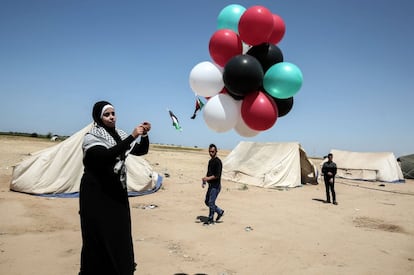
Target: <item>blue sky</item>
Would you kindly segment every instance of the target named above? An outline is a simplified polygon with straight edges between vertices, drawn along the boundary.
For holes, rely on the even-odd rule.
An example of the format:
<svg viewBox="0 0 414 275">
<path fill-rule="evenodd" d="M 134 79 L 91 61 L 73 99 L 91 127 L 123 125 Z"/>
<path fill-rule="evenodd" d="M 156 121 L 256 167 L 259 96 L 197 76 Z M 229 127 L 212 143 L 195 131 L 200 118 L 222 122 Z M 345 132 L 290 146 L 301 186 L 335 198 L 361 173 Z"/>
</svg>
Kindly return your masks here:
<svg viewBox="0 0 414 275">
<path fill-rule="evenodd" d="M 397 156 L 414 153 L 414 129 L 412 122 L 414 115 L 414 36 L 412 30 L 414 23 L 414 2 L 410 0 L 363 0 L 215 1 L 162 1 L 50 0 L 0 0 L 0 74 L 1 114 L 0 131 L 32 132 L 47 134 L 71 135 L 91 122 L 91 107 L 97 100 L 108 100 L 115 106 L 118 117 L 118 127 L 130 132 L 137 123 L 146 120 L 152 122 L 151 142 L 156 143 L 204 147 L 213 142 L 220 148 L 232 149 L 242 140 L 265 142 L 298 141 L 310 156 L 323 156 L 332 149 L 367 152 L 390 151 Z M 239 4 L 246 8 L 260 4 L 284 19 L 286 26 L 285 36 L 278 45 L 286 61 L 297 65 L 303 73 L 303 85 L 294 98 L 294 106 L 286 116 L 279 118 L 273 127 L 252 138 L 241 137 L 233 130 L 220 134 L 208 128 L 200 112 L 195 120 L 190 119 L 195 107 L 195 95 L 189 84 L 189 74 L 193 67 L 202 61 L 212 61 L 208 49 L 210 37 L 217 29 L 217 18 L 220 11 L 229 4 Z M 183 131 L 179 132 L 172 127 L 167 109 L 171 109 L 180 121 Z"/>
</svg>

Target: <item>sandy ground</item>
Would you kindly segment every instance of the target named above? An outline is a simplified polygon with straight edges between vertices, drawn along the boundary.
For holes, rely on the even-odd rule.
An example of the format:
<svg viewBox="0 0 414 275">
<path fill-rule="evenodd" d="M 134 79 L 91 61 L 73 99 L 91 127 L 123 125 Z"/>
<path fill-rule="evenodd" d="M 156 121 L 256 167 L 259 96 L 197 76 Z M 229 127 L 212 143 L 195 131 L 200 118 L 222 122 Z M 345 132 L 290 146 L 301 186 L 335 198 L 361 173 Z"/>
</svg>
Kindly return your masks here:
<svg viewBox="0 0 414 275">
<path fill-rule="evenodd" d="M 199 152 L 156 148 L 152 147 L 146 158 L 157 172 L 165 175 L 162 188 L 154 194 L 130 198 L 134 246 L 139 275 L 198 274 L 222 275 L 243 274 L 414 274 L 414 181 L 410 180 L 403 184 L 386 184 L 382 187 L 379 182 L 364 182 L 337 180 L 336 188 L 339 205 L 324 204 L 324 187 L 322 182 L 318 185 L 308 185 L 287 191 L 264 189 L 225 181 L 217 204 L 226 211 L 221 223 L 205 226 L 199 221 L 207 216 L 208 210 L 203 203 L 205 189 L 201 188 L 200 179 L 204 174 L 209 157 L 206 149 Z M 78 210 L 78 198 L 45 198 L 8 191 L 12 172 L 12 166 L 30 153 L 51 146 L 56 143 L 29 138 L 15 138 L 0 136 L 0 274 L 10 275 L 25 274 L 59 275 L 78 274 L 81 240 Z M 219 150 L 219 157 L 224 159 L 227 153 Z"/>
</svg>

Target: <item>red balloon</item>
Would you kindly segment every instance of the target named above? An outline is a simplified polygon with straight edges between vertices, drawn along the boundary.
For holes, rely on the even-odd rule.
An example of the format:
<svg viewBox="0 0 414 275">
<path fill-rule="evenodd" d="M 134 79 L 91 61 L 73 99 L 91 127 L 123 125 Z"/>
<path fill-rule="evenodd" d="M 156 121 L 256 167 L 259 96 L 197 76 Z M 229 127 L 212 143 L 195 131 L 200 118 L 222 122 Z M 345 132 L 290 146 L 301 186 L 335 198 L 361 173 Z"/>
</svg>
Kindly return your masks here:
<svg viewBox="0 0 414 275">
<path fill-rule="evenodd" d="M 262 6 L 252 6 L 245 11 L 240 18 L 238 26 L 238 30 L 241 40 L 247 44 L 253 46 L 261 44 L 267 42 L 272 32 L 274 27 L 273 20 L 273 15 L 270 10 Z"/>
<path fill-rule="evenodd" d="M 283 19 L 279 16 L 275 14 L 273 14 L 273 29 L 268 42 L 274 44 L 275 44 L 279 43 L 282 39 L 285 33 L 286 27 Z"/>
<path fill-rule="evenodd" d="M 271 97 L 260 91 L 256 91 L 247 95 L 243 100 L 241 107 L 241 116 L 246 125 L 250 128 L 257 131 L 261 131 L 266 130 L 270 128 L 275 124 L 278 117 L 278 112 L 277 105 Z"/>
<path fill-rule="evenodd" d="M 210 55 L 214 62 L 220 66 L 224 67 L 228 60 L 237 55 L 242 54 L 242 42 L 238 34 L 233 31 L 229 29 L 222 29 L 215 32 L 210 39 L 209 45 L 209 49 Z"/>
</svg>

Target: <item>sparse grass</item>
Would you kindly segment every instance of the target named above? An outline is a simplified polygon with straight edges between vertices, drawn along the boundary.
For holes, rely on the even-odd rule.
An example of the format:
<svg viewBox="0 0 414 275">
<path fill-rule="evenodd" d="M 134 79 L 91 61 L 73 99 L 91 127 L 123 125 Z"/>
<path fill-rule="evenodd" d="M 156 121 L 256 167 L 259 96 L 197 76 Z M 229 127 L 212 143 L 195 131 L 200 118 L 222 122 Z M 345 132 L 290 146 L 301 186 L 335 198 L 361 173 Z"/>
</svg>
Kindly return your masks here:
<svg viewBox="0 0 414 275">
<path fill-rule="evenodd" d="M 45 134 L 47 135 L 35 133 L 30 133 L 12 132 L 0 132 L 0 136 L 19 137 L 29 138 L 48 139 L 50 140 L 53 135 L 51 133 Z M 67 136 L 58 136 L 59 140 L 63 140 L 69 137 Z"/>
<path fill-rule="evenodd" d="M 247 184 L 242 184 L 239 188 L 239 190 L 246 191 L 244 190 L 248 190 L 248 188 Z"/>
<path fill-rule="evenodd" d="M 150 144 L 151 148 L 156 149 L 164 150 L 185 151 L 194 151 L 199 152 L 204 150 L 203 148 L 193 147 L 188 147 L 172 145 Z"/>
<path fill-rule="evenodd" d="M 384 222 L 383 220 L 369 217 L 362 216 L 364 217 L 356 217 L 353 221 L 356 227 L 362 227 L 371 229 L 375 229 L 390 232 L 405 233 L 405 231 L 401 226 L 388 223 Z"/>
</svg>

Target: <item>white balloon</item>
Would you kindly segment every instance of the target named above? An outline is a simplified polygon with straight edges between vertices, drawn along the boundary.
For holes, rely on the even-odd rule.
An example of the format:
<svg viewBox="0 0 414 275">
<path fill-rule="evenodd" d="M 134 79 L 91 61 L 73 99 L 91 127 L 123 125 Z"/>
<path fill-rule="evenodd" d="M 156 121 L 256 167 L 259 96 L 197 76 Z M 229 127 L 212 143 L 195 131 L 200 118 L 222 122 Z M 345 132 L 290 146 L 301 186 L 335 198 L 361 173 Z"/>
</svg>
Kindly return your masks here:
<svg viewBox="0 0 414 275">
<path fill-rule="evenodd" d="M 203 109 L 203 117 L 208 127 L 213 130 L 217 132 L 225 132 L 230 130 L 234 128 L 237 122 L 240 115 L 240 109 L 237 105 L 236 101 L 230 96 L 226 94 L 218 94 L 209 99 Z"/>
<path fill-rule="evenodd" d="M 190 73 L 189 82 L 192 89 L 197 95 L 205 97 L 210 97 L 216 95 L 224 88 L 223 75 L 223 69 L 217 65 L 213 63 L 208 61 L 204 61 L 194 66 Z"/>
<path fill-rule="evenodd" d="M 247 44 L 244 42 L 242 42 L 242 54 L 246 54 L 248 51 L 249 50 L 253 47 L 252 46 Z"/>
<path fill-rule="evenodd" d="M 250 128 L 244 121 L 241 114 L 241 108 L 243 101 L 244 100 L 238 100 L 237 102 L 236 100 L 237 107 L 239 111 L 239 115 L 238 120 L 234 128 L 234 129 L 240 136 L 245 137 L 253 137 L 259 134 L 261 132 Z"/>
<path fill-rule="evenodd" d="M 240 117 L 234 128 L 234 129 L 240 136 L 245 137 L 252 137 L 256 136 L 261 132 L 259 131 L 254 130 L 250 128 L 249 128 L 243 120 L 241 116 Z"/>
</svg>

